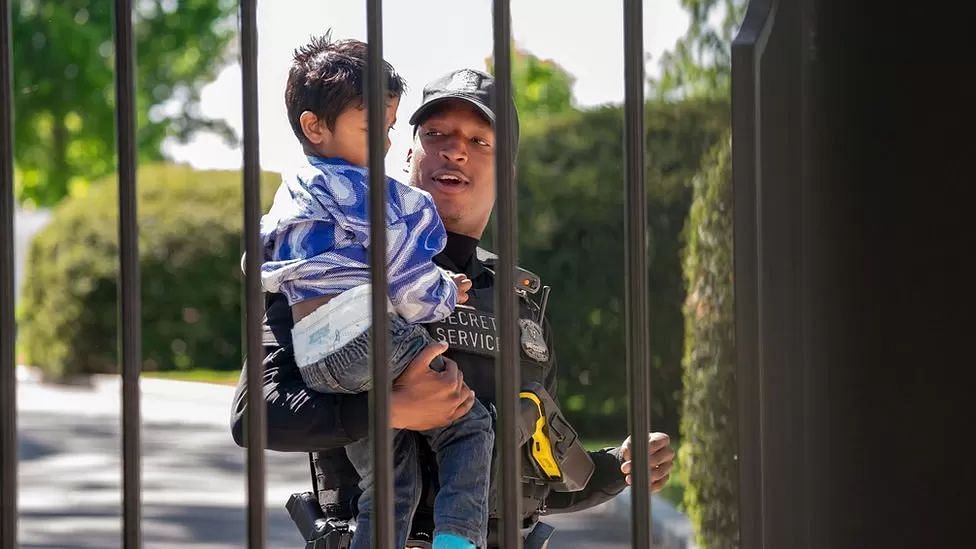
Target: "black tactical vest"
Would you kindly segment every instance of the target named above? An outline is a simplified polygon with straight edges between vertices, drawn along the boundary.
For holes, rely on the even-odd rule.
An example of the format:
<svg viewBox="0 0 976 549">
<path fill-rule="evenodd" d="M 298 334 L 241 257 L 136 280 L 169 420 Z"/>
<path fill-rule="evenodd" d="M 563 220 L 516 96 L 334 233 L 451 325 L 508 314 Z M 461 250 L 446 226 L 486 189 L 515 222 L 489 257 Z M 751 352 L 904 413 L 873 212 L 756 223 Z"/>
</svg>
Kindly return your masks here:
<svg viewBox="0 0 976 549">
<path fill-rule="evenodd" d="M 444 354 L 456 362 L 463 373 L 465 382 L 493 415 L 496 390 L 495 365 L 498 325 L 494 310 L 495 286 L 494 268 L 496 256 L 479 248 L 476 259 L 465 273 L 473 280 L 467 303 L 458 306 L 447 319 L 426 325 L 433 339 L 446 341 L 450 349 Z M 548 325 L 540 317 L 541 309 L 538 297 L 526 289 L 511 289 L 519 294 L 519 334 L 521 383 L 536 382 L 541 384 L 555 396 L 555 364 Z M 351 514 L 354 508 L 350 503 L 358 494 L 358 477 L 345 455 L 342 448 L 312 455 L 312 470 L 320 501 L 328 513 L 341 516 Z M 425 522 L 432 524 L 432 511 L 436 482 L 435 459 L 429 451 L 420 453 L 427 486 L 415 519 L 415 528 L 425 529 Z M 549 489 L 543 483 L 523 483 L 522 508 L 526 526 L 536 521 Z M 494 504 L 497 488 L 493 471 L 490 500 L 492 504 L 491 516 L 497 516 Z M 443 267 L 453 271 L 455 266 L 438 262 Z M 531 290 L 541 286 L 535 278 Z M 496 522 L 490 519 L 489 535 Z M 497 458 L 493 470 L 498 471 Z M 529 277 L 535 276 L 523 271 Z"/>
</svg>

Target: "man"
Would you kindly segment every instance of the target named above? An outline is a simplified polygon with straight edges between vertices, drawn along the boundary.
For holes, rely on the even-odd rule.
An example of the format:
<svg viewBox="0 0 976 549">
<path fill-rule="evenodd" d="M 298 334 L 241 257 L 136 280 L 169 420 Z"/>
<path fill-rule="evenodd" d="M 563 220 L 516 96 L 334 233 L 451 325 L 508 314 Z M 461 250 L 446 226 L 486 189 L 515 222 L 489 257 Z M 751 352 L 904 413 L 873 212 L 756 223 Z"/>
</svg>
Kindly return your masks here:
<svg viewBox="0 0 976 549">
<path fill-rule="evenodd" d="M 495 146 L 492 76 L 463 68 L 448 74 L 425 87 L 423 102 L 410 120 L 416 131 L 408 159 L 410 183 L 430 193 L 448 232 L 447 248 L 434 259 L 442 268 L 467 275 L 473 283 L 467 303 L 443 321 L 427 325 L 434 338 L 448 341 L 427 347 L 395 381 L 391 397 L 391 426 L 416 432 L 447 425 L 471 409 L 475 397 L 490 407 L 495 400 L 494 256 L 476 247 L 488 223 L 495 197 Z M 321 394 L 307 389 L 299 375 L 291 346 L 292 314 L 283 295 L 266 295 L 264 389 L 268 413 L 268 449 L 311 452 L 319 501 L 330 515 L 349 516 L 355 507 L 357 478 L 342 447 L 368 436 L 368 395 Z M 583 490 L 575 492 L 554 492 L 546 484 L 523 484 L 523 527 L 531 527 L 541 514 L 582 510 L 613 498 L 630 482 L 630 438 L 619 447 L 589 453 L 596 468 Z M 519 365 L 523 384 L 537 382 L 556 398 L 556 366 L 550 328 L 538 304 L 520 291 L 519 306 L 522 347 Z M 649 434 L 652 491 L 659 491 L 668 480 L 674 454 L 664 433 Z M 246 375 L 242 375 L 236 394 L 232 428 L 236 443 L 245 446 Z M 423 531 L 430 514 L 425 497 L 416 513 L 415 528 Z M 437 373 L 427 366 L 440 353 L 445 353 L 447 369 Z M 429 454 L 417 455 L 425 478 L 432 478 Z M 497 535 L 497 521 L 489 520 L 489 547 Z"/>
</svg>

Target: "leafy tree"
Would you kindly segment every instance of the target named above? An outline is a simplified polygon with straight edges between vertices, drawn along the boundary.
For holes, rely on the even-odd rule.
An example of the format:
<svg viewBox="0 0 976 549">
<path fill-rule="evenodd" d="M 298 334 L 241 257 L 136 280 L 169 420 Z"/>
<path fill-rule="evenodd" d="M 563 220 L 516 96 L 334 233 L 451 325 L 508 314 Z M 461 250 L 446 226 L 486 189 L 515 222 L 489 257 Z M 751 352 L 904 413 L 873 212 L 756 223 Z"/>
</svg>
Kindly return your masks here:
<svg viewBox="0 0 976 549">
<path fill-rule="evenodd" d="M 662 76 L 651 84 L 660 96 L 727 98 L 730 92 L 730 47 L 733 36 L 741 22 L 748 0 L 680 0 L 683 7 L 690 13 L 690 23 L 685 35 L 677 41 L 672 51 L 666 52 L 661 59 Z M 720 14 L 721 18 L 716 27 L 711 20 L 712 14 Z"/>
<path fill-rule="evenodd" d="M 83 189 L 91 180 L 113 172 L 115 154 L 113 2 L 102 0 L 62 0 L 55 2 L 24 0 L 13 3 L 13 66 L 17 184 L 18 197 L 22 202 L 52 206 L 73 189 Z M 228 44 L 235 35 L 233 20 L 229 18 L 237 6 L 233 0 L 141 0 L 135 3 L 136 100 L 138 121 L 138 151 L 140 162 L 161 159 L 160 145 L 167 136 L 185 140 L 196 130 L 211 130 L 233 140 L 233 133 L 225 123 L 207 119 L 199 113 L 200 84 L 213 79 L 228 55 Z"/>
<path fill-rule="evenodd" d="M 535 116 L 549 116 L 573 110 L 572 101 L 572 86 L 575 79 L 564 69 L 552 60 L 544 60 L 524 50 L 514 49 L 512 61 L 512 78 L 516 104 L 521 112 L 530 113 Z"/>
<path fill-rule="evenodd" d="M 572 86 L 575 80 L 573 76 L 554 61 L 541 59 L 525 50 L 512 46 L 511 72 L 514 101 L 519 114 L 520 121 L 523 125 L 532 124 L 537 120 L 558 114 L 573 111 L 572 98 Z M 493 63 L 490 57 L 485 60 L 488 71 L 494 73 Z"/>
<path fill-rule="evenodd" d="M 732 264 L 732 195 L 730 139 L 727 134 L 708 156 L 702 174 L 695 179 L 694 194 L 687 232 L 687 246 L 684 264 L 688 295 L 685 307 L 685 346 L 683 381 L 684 390 L 681 422 L 680 469 L 685 486 L 684 502 L 702 548 L 738 546 L 738 491 L 736 393 Z"/>
</svg>

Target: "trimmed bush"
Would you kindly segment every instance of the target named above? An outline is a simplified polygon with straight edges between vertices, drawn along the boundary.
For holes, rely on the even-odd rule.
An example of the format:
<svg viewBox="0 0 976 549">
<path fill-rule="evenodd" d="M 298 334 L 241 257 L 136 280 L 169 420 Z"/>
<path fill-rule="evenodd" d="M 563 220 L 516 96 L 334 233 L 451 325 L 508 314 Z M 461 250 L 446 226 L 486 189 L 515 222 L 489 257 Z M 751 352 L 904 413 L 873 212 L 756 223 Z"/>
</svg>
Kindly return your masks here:
<svg viewBox="0 0 976 549">
<path fill-rule="evenodd" d="M 195 171 L 186 166 L 154 165 L 141 168 L 137 177 L 144 369 L 148 371 L 194 368 L 238 369 L 241 361 L 242 283 L 240 264 L 242 245 L 242 183 L 239 171 Z M 77 374 L 117 372 L 118 195 L 115 177 L 95 183 L 81 195 L 64 200 L 55 211 L 51 223 L 37 235 L 31 246 L 23 288 L 21 312 L 21 341 L 28 363 L 41 367 L 48 378 L 61 379 Z M 262 175 L 262 201 L 269 206 L 281 176 L 268 173 Z"/>
<path fill-rule="evenodd" d="M 684 502 L 702 548 L 738 547 L 738 480 L 732 247 L 733 243 L 730 141 L 727 135 L 705 161 L 702 174 L 694 181 L 694 198 L 688 223 L 685 274 L 688 292 L 685 308 L 685 352 L 683 364 L 684 393 L 679 458 L 685 489 Z"/>
</svg>

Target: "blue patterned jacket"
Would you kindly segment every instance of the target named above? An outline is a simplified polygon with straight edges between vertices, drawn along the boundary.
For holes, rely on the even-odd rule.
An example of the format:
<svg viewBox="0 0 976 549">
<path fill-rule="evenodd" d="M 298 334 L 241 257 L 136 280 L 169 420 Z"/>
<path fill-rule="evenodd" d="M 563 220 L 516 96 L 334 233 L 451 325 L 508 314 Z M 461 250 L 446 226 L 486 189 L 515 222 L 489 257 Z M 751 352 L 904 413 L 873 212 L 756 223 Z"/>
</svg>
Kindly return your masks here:
<svg viewBox="0 0 976 549">
<path fill-rule="evenodd" d="M 368 178 L 366 169 L 338 159 L 309 156 L 307 164 L 283 178 L 271 208 L 261 219 L 261 236 L 265 251 L 261 271 L 263 290 L 285 294 L 290 305 L 315 297 L 336 295 L 351 288 L 369 283 L 369 261 Z M 432 260 L 446 245 L 446 233 L 430 194 L 387 177 L 387 197 L 386 218 L 389 297 L 396 312 L 410 323 L 431 322 L 446 318 L 456 305 L 457 290 L 448 272 L 436 266 Z"/>
</svg>

